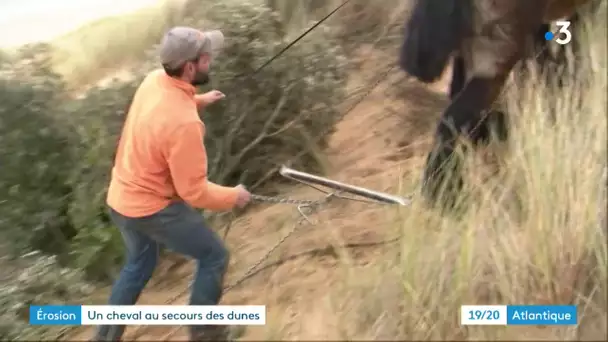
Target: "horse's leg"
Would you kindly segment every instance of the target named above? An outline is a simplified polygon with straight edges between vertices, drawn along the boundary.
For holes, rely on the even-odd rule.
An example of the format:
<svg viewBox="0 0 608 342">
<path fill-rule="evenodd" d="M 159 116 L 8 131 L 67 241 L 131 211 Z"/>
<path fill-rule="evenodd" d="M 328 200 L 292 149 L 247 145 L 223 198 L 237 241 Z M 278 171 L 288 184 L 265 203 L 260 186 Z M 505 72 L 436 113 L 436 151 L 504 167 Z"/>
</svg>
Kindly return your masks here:
<svg viewBox="0 0 608 342">
<path fill-rule="evenodd" d="M 550 46 L 555 43 L 551 41 L 547 41 L 545 38 L 545 33 L 551 30 L 551 24 L 542 23 L 532 35 L 528 47 L 530 49 L 526 54 L 526 58 L 521 60 L 516 70 L 518 79 L 524 77 L 530 73 L 530 66 L 533 65 L 537 67 L 539 72 L 546 74 L 550 74 L 555 62 L 554 58 L 551 52 Z"/>
<path fill-rule="evenodd" d="M 476 142 L 483 140 L 489 133 L 488 123 L 493 120 L 484 118 L 482 114 L 486 108 L 490 107 L 498 95 L 507 77 L 508 72 L 491 78 L 475 77 L 468 81 L 463 89 L 456 97 L 444 112 L 441 120 L 436 130 L 433 149 L 428 155 L 425 168 L 422 193 L 431 202 L 437 202 L 441 194 L 443 206 L 452 207 L 456 202 L 456 198 L 463 185 L 462 172 L 463 161 L 454 154 L 458 137 L 461 133 Z"/>
<path fill-rule="evenodd" d="M 502 141 L 506 140 L 508 137 L 508 130 L 506 116 L 504 112 L 499 110 L 490 109 L 478 126 L 475 136 L 471 137 L 475 145 L 488 143 L 493 131 L 495 133 L 497 138 Z M 450 87 L 450 98 L 453 102 L 454 99 L 464 87 L 466 79 L 466 67 L 465 60 L 461 55 L 456 55 L 454 58 L 452 70 L 452 77 Z"/>
<path fill-rule="evenodd" d="M 552 42 L 545 39 L 545 34 L 551 30 L 550 24 L 542 24 L 535 33 L 533 38 L 534 44 L 533 54 L 530 56 L 540 67 L 547 65 L 552 60 L 550 51 L 549 47 Z"/>
<path fill-rule="evenodd" d="M 451 101 L 458 95 L 465 85 L 466 77 L 465 61 L 463 57 L 459 55 L 456 55 L 453 60 L 452 75 L 449 94 Z"/>
<path fill-rule="evenodd" d="M 474 146 L 490 144 L 489 143 L 492 138 L 496 138 L 498 141 L 503 142 L 507 140 L 509 135 L 508 117 L 503 110 L 493 109 L 488 109 L 479 121 L 475 130 L 470 133 L 469 137 Z"/>
</svg>

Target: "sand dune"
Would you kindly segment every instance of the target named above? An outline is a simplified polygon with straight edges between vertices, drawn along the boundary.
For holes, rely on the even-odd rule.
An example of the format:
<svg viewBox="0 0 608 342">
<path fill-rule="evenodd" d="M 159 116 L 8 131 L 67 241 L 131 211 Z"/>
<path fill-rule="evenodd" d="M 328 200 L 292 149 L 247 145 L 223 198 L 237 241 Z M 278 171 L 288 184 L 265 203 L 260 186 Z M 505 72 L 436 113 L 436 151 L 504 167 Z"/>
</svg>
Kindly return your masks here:
<svg viewBox="0 0 608 342">
<path fill-rule="evenodd" d="M 160 3 L 164 0 L 89 0 L 85 1 L 75 0 L 59 0 L 55 1 L 35 0 L 1 0 L 0 5 L 0 48 L 8 48 L 39 41 L 46 41 L 67 33 L 89 22 L 109 16 L 129 13 L 145 7 Z"/>
</svg>

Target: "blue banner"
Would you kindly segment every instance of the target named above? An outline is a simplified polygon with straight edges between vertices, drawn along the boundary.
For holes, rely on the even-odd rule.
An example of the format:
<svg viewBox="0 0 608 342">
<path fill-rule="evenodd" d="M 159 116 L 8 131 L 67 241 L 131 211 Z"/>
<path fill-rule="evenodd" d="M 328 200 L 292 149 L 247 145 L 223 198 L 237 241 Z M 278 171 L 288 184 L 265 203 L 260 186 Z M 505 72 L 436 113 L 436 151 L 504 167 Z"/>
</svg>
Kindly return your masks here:
<svg viewBox="0 0 608 342">
<path fill-rule="evenodd" d="M 32 325 L 81 325 L 82 319 L 82 311 L 81 306 L 51 305 L 45 306 L 30 306 L 29 317 L 29 323 Z"/>
<path fill-rule="evenodd" d="M 507 325 L 576 325 L 578 321 L 577 316 L 577 307 L 574 305 L 507 305 Z"/>
</svg>

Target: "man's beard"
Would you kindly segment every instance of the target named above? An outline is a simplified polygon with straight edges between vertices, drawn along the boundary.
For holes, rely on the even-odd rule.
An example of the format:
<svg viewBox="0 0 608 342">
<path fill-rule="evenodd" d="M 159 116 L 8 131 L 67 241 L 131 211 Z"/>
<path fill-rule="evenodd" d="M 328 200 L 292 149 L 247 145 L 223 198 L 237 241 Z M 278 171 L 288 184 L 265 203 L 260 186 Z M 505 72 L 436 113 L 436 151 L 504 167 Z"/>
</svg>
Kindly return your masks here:
<svg viewBox="0 0 608 342">
<path fill-rule="evenodd" d="M 210 82 L 209 74 L 207 72 L 197 71 L 191 83 L 195 87 L 204 85 Z"/>
</svg>

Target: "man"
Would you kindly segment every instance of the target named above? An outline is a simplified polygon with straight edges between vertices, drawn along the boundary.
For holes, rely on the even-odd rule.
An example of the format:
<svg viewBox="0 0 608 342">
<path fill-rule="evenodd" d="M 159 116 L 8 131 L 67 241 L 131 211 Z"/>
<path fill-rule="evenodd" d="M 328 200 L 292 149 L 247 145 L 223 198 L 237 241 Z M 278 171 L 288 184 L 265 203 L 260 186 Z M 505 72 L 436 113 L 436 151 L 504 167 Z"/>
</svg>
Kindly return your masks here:
<svg viewBox="0 0 608 342">
<path fill-rule="evenodd" d="M 157 263 L 160 244 L 198 261 L 189 305 L 215 305 L 219 303 L 222 291 L 223 277 L 228 267 L 229 255 L 221 240 L 207 225 L 203 217 L 194 208 L 202 208 L 217 211 L 246 206 L 250 199 L 250 194 L 243 186 L 227 187 L 214 184 L 207 179 L 207 156 L 203 141 L 205 126 L 198 116 L 197 107 L 205 107 L 225 97 L 220 91 L 214 91 L 197 95 L 194 87 L 207 83 L 209 66 L 223 45 L 224 37 L 220 31 L 201 31 L 186 27 L 174 27 L 166 33 L 160 45 L 160 58 L 163 68 L 150 73 L 136 91 L 125 122 L 118 146 L 107 198 L 111 218 L 122 234 L 126 249 L 126 263 L 114 285 L 108 305 L 134 305 L 151 276 Z M 222 326 L 192 326 L 190 330 L 191 340 L 216 340 L 224 338 Z M 96 335 L 97 340 L 120 340 L 125 326 L 101 326 Z"/>
</svg>

